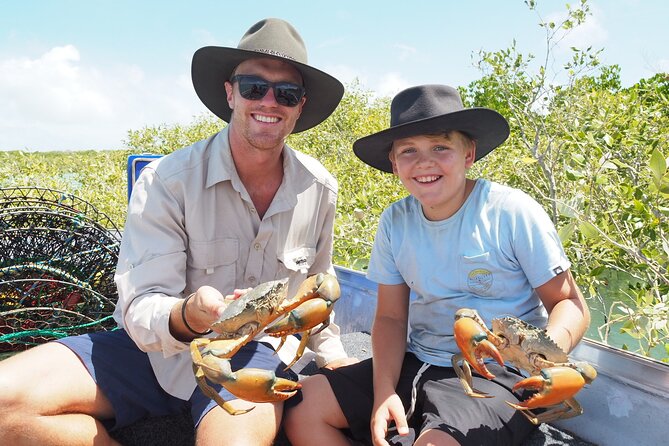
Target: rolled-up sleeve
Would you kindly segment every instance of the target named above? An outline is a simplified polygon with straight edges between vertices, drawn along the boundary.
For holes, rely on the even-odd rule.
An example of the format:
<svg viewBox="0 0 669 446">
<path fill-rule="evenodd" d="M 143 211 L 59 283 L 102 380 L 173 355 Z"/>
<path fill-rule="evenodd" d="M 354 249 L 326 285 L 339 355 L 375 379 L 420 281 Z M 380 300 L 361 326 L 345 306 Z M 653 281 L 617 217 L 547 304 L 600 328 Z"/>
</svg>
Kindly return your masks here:
<svg viewBox="0 0 669 446">
<path fill-rule="evenodd" d="M 165 358 L 186 350 L 188 345 L 179 341 L 170 334 L 169 317 L 171 309 L 183 296 L 185 285 L 186 259 L 186 236 L 183 223 L 183 211 L 177 201 L 162 183 L 151 166 L 145 168 L 134 187 L 128 210 L 115 278 L 119 297 L 114 317 L 143 351 L 162 351 Z"/>
</svg>

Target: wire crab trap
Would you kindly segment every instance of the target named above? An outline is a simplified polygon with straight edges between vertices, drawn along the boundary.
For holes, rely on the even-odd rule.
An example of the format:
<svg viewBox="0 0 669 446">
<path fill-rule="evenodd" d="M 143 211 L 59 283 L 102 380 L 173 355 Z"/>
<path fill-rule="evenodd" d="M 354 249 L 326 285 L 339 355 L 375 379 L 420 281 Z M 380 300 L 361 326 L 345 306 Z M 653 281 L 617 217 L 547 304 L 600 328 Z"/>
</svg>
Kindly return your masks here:
<svg viewBox="0 0 669 446">
<path fill-rule="evenodd" d="M 113 276 L 117 261 L 120 242 L 120 232 L 109 218 L 88 202 L 69 194 L 42 188 L 0 188 L 0 352 L 22 350 L 34 345 L 66 336 L 115 327 L 112 315 L 117 297 Z"/>
</svg>

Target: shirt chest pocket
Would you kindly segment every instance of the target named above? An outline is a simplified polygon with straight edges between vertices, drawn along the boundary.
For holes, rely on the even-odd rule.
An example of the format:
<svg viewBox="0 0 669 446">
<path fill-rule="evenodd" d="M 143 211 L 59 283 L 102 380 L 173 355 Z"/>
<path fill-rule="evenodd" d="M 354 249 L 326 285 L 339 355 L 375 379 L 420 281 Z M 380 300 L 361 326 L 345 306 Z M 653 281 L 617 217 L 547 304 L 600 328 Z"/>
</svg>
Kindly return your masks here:
<svg viewBox="0 0 669 446">
<path fill-rule="evenodd" d="M 467 293 L 471 293 L 473 296 L 488 299 L 500 299 L 502 286 L 500 274 L 493 266 L 491 260 L 491 254 L 487 252 L 479 254 L 473 255 L 463 255 L 459 264 L 459 273 L 461 289 Z"/>
<path fill-rule="evenodd" d="M 315 261 L 316 248 L 303 246 L 279 253 L 278 258 L 283 270 L 283 277 L 288 276 L 292 276 L 296 273 L 306 275 Z M 280 273 L 278 277 L 282 277 Z"/>
<path fill-rule="evenodd" d="M 221 290 L 233 289 L 236 276 L 236 263 L 239 257 L 239 243 L 238 239 L 232 238 L 227 238 L 209 241 L 190 241 L 188 249 L 188 256 L 187 260 L 188 270 L 188 287 L 194 290 L 203 285 L 209 285 Z"/>
</svg>

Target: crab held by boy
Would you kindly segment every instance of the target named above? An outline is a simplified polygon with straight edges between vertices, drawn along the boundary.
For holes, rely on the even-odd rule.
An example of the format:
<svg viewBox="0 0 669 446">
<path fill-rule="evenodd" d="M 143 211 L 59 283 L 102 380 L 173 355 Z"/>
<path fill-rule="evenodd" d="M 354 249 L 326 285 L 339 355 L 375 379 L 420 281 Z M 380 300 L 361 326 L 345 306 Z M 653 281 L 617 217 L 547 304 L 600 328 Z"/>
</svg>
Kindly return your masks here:
<svg viewBox="0 0 669 446">
<path fill-rule="evenodd" d="M 253 402 L 266 402 L 283 401 L 293 396 L 302 385 L 287 379 L 276 377 L 273 371 L 247 367 L 233 372 L 229 361 L 237 351 L 262 331 L 282 340 L 277 350 L 281 348 L 288 335 L 302 333 L 302 338 L 296 354 L 288 369 L 302 356 L 310 335 L 318 333 L 328 325 L 334 302 L 339 298 L 340 288 L 335 276 L 321 273 L 306 279 L 292 298 L 287 297 L 288 283 L 287 279 L 262 283 L 229 304 L 220 318 L 210 327 L 218 336 L 211 338 L 196 338 L 191 342 L 190 347 L 196 381 L 205 394 L 232 415 L 238 415 L 251 411 L 253 407 L 243 410 L 235 409 L 227 402 L 208 384 L 207 380 L 218 383 L 238 398 Z M 322 325 L 312 334 L 311 328 Z M 269 325 L 278 320 L 277 324 Z"/>
<path fill-rule="evenodd" d="M 502 367 L 505 361 L 528 372 L 531 376 L 515 384 L 513 391 L 521 389 L 536 390 L 537 392 L 527 399 L 516 404 L 506 401 L 510 406 L 520 411 L 534 424 L 579 416 L 583 411 L 580 405 L 573 397 L 584 385 L 592 382 L 597 376 L 595 369 L 585 362 L 570 362 L 566 354 L 548 335 L 546 331 L 514 317 L 509 316 L 492 319 L 492 330 L 488 329 L 482 319 L 475 310 L 463 308 L 457 311 L 455 316 L 454 335 L 461 353 L 452 356 L 452 364 L 468 396 L 479 398 L 490 397 L 484 393 L 472 388 L 472 376 L 470 366 L 487 379 L 495 378 L 485 366 L 483 359 L 487 357 L 494 358 Z M 547 408 L 543 413 L 533 414 L 532 409 Z M 461 360 L 464 367 L 458 366 Z"/>
</svg>

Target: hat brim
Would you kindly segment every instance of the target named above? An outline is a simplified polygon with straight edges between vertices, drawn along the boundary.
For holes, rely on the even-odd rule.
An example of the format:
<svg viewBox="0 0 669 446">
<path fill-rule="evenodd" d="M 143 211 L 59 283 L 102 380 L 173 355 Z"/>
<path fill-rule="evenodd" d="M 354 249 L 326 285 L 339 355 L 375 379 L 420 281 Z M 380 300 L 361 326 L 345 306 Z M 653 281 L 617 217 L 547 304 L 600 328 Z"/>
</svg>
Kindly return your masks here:
<svg viewBox="0 0 669 446">
<path fill-rule="evenodd" d="M 198 96 L 207 108 L 217 116 L 226 122 L 230 122 L 232 111 L 228 105 L 226 94 L 223 83 L 230 78 L 234 69 L 243 61 L 254 58 L 271 58 L 288 62 L 294 65 L 300 72 L 302 76 L 307 98 L 301 114 L 292 133 L 297 133 L 316 126 L 334 112 L 344 93 L 344 87 L 337 79 L 322 71 L 304 64 L 282 57 L 234 48 L 209 46 L 201 48 L 195 52 L 192 62 L 191 72 L 193 85 Z"/>
<path fill-rule="evenodd" d="M 476 161 L 482 158 L 504 142 L 508 137 L 510 132 L 509 125 L 502 115 L 493 110 L 485 108 L 470 108 L 446 114 L 398 125 L 359 139 L 353 143 L 353 151 L 363 162 L 375 168 L 390 173 L 394 172 L 388 155 L 394 140 L 412 136 L 457 130 L 467 134 L 476 141 Z"/>
</svg>

